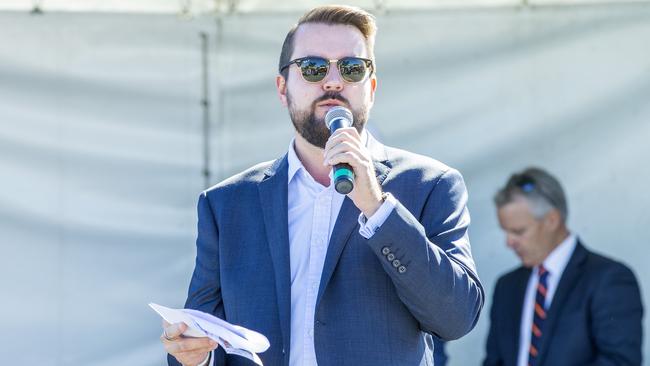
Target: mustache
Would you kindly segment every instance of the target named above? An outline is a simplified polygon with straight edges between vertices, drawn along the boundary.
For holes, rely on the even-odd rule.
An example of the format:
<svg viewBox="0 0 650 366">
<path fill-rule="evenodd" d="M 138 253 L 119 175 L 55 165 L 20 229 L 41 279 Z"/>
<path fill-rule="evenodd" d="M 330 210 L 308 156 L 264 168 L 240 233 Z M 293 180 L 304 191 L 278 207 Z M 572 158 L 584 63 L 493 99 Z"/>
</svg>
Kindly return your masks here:
<svg viewBox="0 0 650 366">
<path fill-rule="evenodd" d="M 313 102 L 313 106 L 314 106 L 319 103 L 328 100 L 337 100 L 343 103 L 348 107 L 348 109 L 350 104 L 348 100 L 339 93 L 330 91 L 331 92 L 327 92 Z"/>
</svg>

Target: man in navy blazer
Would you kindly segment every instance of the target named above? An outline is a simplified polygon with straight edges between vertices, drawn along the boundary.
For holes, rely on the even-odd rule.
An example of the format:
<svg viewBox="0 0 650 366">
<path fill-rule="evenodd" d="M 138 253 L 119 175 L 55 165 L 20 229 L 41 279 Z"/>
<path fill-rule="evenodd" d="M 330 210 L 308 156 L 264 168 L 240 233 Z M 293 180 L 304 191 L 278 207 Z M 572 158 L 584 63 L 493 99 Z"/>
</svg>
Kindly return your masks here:
<svg viewBox="0 0 650 366">
<path fill-rule="evenodd" d="M 374 17 L 361 9 L 343 6 L 323 6 L 308 12 L 288 34 L 282 50 L 277 87 L 281 102 L 287 107 L 296 132 L 287 154 L 276 160 L 259 164 L 204 191 L 199 198 L 196 264 L 185 307 L 204 311 L 268 336 L 270 348 L 259 356 L 266 365 L 433 365 L 433 335 L 446 340 L 459 338 L 470 331 L 478 319 L 484 297 L 471 254 L 468 236 L 467 190 L 459 172 L 435 160 L 385 146 L 374 139 L 364 128 L 378 82 L 374 70 Z M 206 338 L 183 338 L 184 324 L 164 324 L 163 340 L 170 365 L 251 365 L 246 358 L 227 354 Z M 331 182 L 332 165 L 347 163 L 355 173 L 354 188 L 347 196 L 336 193 Z M 339 129 L 331 136 L 323 120 L 327 111 L 336 105 L 350 109 L 355 120 L 352 127 Z"/>
<path fill-rule="evenodd" d="M 641 365 L 642 327 L 643 310 L 638 284 L 632 271 L 623 264 L 590 251 L 566 228 L 567 207 L 565 195 L 557 179 L 541 169 L 529 168 L 522 172 L 512 175 L 505 187 L 500 190 L 495 197 L 500 225 L 507 235 L 507 244 L 521 259 L 523 266 L 500 277 L 494 292 L 484 366 L 524 366 Z"/>
</svg>

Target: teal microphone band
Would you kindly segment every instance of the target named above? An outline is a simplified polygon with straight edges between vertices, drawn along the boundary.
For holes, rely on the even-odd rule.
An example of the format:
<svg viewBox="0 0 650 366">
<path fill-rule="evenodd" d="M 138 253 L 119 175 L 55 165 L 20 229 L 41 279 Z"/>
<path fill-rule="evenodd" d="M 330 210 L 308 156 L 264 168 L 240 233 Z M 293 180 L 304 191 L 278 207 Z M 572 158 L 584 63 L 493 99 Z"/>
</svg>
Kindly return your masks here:
<svg viewBox="0 0 650 366">
<path fill-rule="evenodd" d="M 354 172 L 348 164 L 341 164 L 344 166 L 340 166 L 334 169 L 334 173 L 333 177 L 336 191 L 341 194 L 347 194 L 351 192 L 353 188 L 354 184 Z"/>
</svg>

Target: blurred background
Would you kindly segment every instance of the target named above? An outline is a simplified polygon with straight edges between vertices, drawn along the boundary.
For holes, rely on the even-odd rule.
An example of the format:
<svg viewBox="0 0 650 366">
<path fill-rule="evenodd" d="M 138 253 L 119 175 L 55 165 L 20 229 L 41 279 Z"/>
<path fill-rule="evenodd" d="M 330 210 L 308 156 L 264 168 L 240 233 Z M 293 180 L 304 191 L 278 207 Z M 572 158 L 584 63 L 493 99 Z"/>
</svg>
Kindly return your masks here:
<svg viewBox="0 0 650 366">
<path fill-rule="evenodd" d="M 305 10 L 326 2 L 278 0 L 0 0 L 0 250 L 2 261 L 0 281 L 0 358 L 3 363 L 64 366 L 161 365 L 164 361 L 159 317 L 146 305 L 151 301 L 175 308 L 183 305 L 194 262 L 197 196 L 203 189 L 251 165 L 284 155 L 293 132 L 287 113 L 280 105 L 274 85 L 283 36 Z M 495 217 L 492 196 L 512 172 L 533 164 L 547 169 L 561 180 L 569 199 L 569 225 L 590 248 L 627 263 L 638 275 L 646 308 L 649 301 L 650 215 L 650 1 L 450 0 L 367 0 L 348 2 L 376 13 L 379 29 L 376 46 L 379 85 L 370 124 L 385 143 L 439 159 L 463 172 L 470 194 L 472 250 L 488 296 L 481 319 L 471 334 L 448 345 L 449 366 L 479 365 L 483 357 L 493 285 L 498 276 L 520 264 L 507 247 Z M 650 355 L 650 342 L 644 338 L 644 355 Z M 650 328 L 645 316 L 645 335 Z"/>
</svg>

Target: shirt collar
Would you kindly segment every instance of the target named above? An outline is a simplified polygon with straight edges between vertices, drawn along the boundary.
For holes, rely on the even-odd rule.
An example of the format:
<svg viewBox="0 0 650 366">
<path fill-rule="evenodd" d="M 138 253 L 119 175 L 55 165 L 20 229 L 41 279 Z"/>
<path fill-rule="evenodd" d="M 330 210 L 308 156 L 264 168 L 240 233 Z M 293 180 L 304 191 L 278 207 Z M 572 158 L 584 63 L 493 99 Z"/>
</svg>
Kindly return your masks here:
<svg viewBox="0 0 650 366">
<path fill-rule="evenodd" d="M 298 158 L 294 146 L 295 138 L 293 138 L 290 143 L 288 150 L 288 183 L 290 183 L 295 175 L 299 170 L 304 168 L 301 162 Z"/>
<path fill-rule="evenodd" d="M 542 264 L 551 275 L 556 275 L 561 274 L 564 270 L 577 244 L 577 237 L 573 234 L 569 234 L 547 257 Z M 536 271 L 540 271 L 538 267 Z"/>
</svg>

